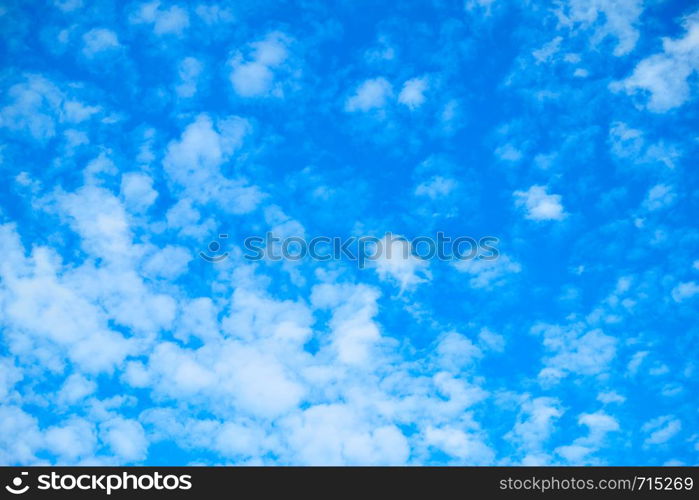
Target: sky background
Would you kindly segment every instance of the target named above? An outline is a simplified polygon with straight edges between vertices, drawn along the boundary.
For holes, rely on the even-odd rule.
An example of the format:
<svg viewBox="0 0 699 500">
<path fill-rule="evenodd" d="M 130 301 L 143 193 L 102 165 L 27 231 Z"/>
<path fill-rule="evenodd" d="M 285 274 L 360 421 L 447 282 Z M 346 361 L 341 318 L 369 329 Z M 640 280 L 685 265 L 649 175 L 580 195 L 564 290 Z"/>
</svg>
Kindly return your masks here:
<svg viewBox="0 0 699 500">
<path fill-rule="evenodd" d="M 693 1 L 573 0 L 546 2 L 491 0 L 397 2 L 333 1 L 203 3 L 3 0 L 0 9 L 0 250 L 0 464 L 502 464 L 699 464 L 698 354 L 699 318 L 699 106 L 699 11 Z M 498 237 L 500 257 L 494 261 L 379 259 L 364 270 L 351 261 L 247 261 L 242 254 L 242 239 L 269 231 L 281 236 L 435 236 Z M 214 265 L 197 256 L 223 232 L 224 261 Z"/>
</svg>

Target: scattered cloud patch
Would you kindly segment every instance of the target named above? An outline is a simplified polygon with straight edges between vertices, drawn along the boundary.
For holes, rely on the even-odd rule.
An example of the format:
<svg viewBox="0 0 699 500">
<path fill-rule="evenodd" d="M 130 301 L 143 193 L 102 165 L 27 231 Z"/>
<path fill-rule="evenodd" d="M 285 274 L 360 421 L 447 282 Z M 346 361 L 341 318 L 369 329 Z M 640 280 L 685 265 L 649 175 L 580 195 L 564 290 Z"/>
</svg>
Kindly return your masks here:
<svg viewBox="0 0 699 500">
<path fill-rule="evenodd" d="M 546 186 L 535 185 L 530 187 L 527 191 L 515 191 L 514 194 L 516 206 L 525 210 L 525 218 L 536 221 L 559 220 L 563 220 L 567 215 L 561 202 L 563 196 L 556 194 L 548 194 Z"/>
<path fill-rule="evenodd" d="M 243 98 L 263 97 L 270 95 L 277 97 L 283 97 L 283 89 L 279 82 L 275 82 L 278 70 L 288 57 L 288 47 L 290 40 L 286 35 L 280 32 L 271 32 L 263 39 L 250 44 L 247 55 L 241 52 L 236 53 L 231 60 L 232 71 L 230 75 L 230 80 L 236 93 Z"/>
<path fill-rule="evenodd" d="M 358 86 L 354 94 L 348 98 L 345 104 L 345 110 L 351 112 L 361 111 L 366 112 L 373 110 L 379 110 L 383 108 L 387 105 L 389 99 L 393 94 L 392 86 L 384 77 L 379 77 L 366 80 Z"/>
</svg>

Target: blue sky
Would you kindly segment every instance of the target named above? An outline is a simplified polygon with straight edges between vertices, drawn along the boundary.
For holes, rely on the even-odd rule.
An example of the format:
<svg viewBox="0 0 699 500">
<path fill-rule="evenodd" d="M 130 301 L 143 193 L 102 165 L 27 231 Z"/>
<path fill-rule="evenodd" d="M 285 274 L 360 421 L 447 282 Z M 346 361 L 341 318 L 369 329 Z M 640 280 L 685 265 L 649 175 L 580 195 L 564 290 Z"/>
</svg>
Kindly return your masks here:
<svg viewBox="0 0 699 500">
<path fill-rule="evenodd" d="M 0 461 L 4 464 L 558 464 L 698 464 L 699 209 L 697 73 L 699 69 L 699 10 L 689 2 L 625 0 L 368 2 L 284 2 L 188 3 L 61 0 L 54 2 L 2 2 L 2 63 L 0 107 Z M 243 256 L 243 239 L 270 231 L 282 236 L 435 236 L 498 237 L 500 256 L 496 261 L 378 260 L 364 270 L 349 261 L 247 261 Z M 222 263 L 208 263 L 197 256 L 224 232 Z"/>
</svg>

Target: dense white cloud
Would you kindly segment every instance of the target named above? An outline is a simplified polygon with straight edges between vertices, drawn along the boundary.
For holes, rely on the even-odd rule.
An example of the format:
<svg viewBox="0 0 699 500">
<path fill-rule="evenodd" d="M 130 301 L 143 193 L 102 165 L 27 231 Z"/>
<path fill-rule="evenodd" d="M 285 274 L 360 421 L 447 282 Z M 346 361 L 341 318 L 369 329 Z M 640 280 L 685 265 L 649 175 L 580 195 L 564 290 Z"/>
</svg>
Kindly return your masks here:
<svg viewBox="0 0 699 500">
<path fill-rule="evenodd" d="M 428 87 L 428 82 L 427 78 L 423 77 L 421 78 L 414 78 L 405 82 L 398 97 L 398 102 L 406 106 L 412 110 L 419 108 L 425 101 L 425 93 Z"/>
<path fill-rule="evenodd" d="M 20 463 L 24 465 L 35 464 L 39 462 L 35 454 L 41 446 L 43 438 L 38 427 L 37 419 L 16 406 L 0 405 L 0 427 L 3 431 L 0 435 L 0 462 L 7 464 Z"/>
<path fill-rule="evenodd" d="M 103 312 L 90 301 L 83 297 L 65 280 L 56 275 L 56 257 L 43 249 L 35 249 L 31 257 L 26 260 L 21 254 L 16 257 L 19 261 L 14 269 L 5 267 L 0 275 L 6 283 L 7 290 L 3 305 L 3 324 L 13 329 L 5 336 L 12 352 L 32 358 L 37 357 L 49 367 L 57 369 L 62 365 L 64 355 L 88 371 L 112 371 L 115 365 L 123 360 L 129 350 L 129 342 L 119 334 L 110 330 Z M 14 239 L 15 248 L 20 247 L 15 235 L 9 234 L 4 237 Z"/>
<path fill-rule="evenodd" d="M 546 186 L 535 185 L 530 187 L 527 191 L 514 191 L 515 205 L 526 210 L 525 218 L 537 221 L 554 220 L 561 220 L 566 217 L 566 213 L 561 202 L 561 195 L 553 194 L 548 194 Z"/>
<path fill-rule="evenodd" d="M 162 278 L 170 280 L 174 280 L 186 272 L 189 262 L 193 259 L 189 249 L 182 247 L 172 245 L 168 245 L 163 248 L 156 251 L 145 259 L 143 263 L 142 269 L 145 275 L 150 278 Z"/>
<path fill-rule="evenodd" d="M 9 401 L 13 393 L 16 383 L 23 379 L 22 371 L 15 365 L 11 359 L 7 358 L 0 358 L 0 398 L 4 401 Z"/>
<path fill-rule="evenodd" d="M 59 404 L 73 404 L 94 393 L 97 389 L 97 385 L 94 381 L 87 378 L 83 375 L 79 373 L 74 373 L 67 377 L 56 397 Z"/>
<path fill-rule="evenodd" d="M 288 439 L 293 451 L 293 463 L 333 465 L 346 464 L 400 465 L 406 462 L 410 452 L 407 440 L 400 430 L 394 425 L 383 425 L 373 426 L 360 419 L 349 405 L 334 404 L 314 406 L 285 420 L 284 425 L 289 433 Z"/>
<path fill-rule="evenodd" d="M 146 456 L 148 445 L 148 441 L 142 426 L 138 421 L 119 417 L 115 417 L 102 423 L 99 430 L 101 440 L 107 444 L 117 459 L 118 463 L 138 461 L 143 460 Z"/>
<path fill-rule="evenodd" d="M 94 427 L 90 422 L 84 419 L 75 418 L 62 425 L 53 426 L 47 429 L 44 436 L 46 444 L 46 448 L 58 456 L 60 461 L 66 465 L 79 463 L 79 459 L 84 458 L 90 458 L 94 456 L 97 443 L 97 438 Z"/>
</svg>

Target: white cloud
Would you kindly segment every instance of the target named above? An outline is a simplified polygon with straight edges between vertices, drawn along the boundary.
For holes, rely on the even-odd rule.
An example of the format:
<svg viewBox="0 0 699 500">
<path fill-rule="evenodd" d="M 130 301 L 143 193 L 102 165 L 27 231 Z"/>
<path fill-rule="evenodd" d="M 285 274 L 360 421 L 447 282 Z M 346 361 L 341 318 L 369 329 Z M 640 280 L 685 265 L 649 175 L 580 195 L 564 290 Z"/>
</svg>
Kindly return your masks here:
<svg viewBox="0 0 699 500">
<path fill-rule="evenodd" d="M 213 25 L 219 23 L 229 23 L 235 20 L 235 16 L 230 9 L 216 5 L 209 5 L 201 4 L 196 7 L 195 12 L 206 24 Z"/>
<path fill-rule="evenodd" d="M 91 458 L 94 454 L 97 443 L 97 439 L 94 427 L 89 421 L 79 418 L 74 418 L 65 424 L 53 426 L 47 429 L 44 436 L 47 449 L 58 456 L 60 463 L 66 465 L 77 464 L 81 458 Z"/>
<path fill-rule="evenodd" d="M 604 0 L 567 0 L 565 11 L 558 12 L 559 22 L 564 26 L 573 26 L 578 25 L 585 29 L 594 29 L 594 34 L 591 41 L 595 46 L 608 36 L 614 36 L 618 41 L 613 53 L 616 57 L 628 54 L 634 48 L 639 37 L 637 26 L 640 16 L 643 10 L 643 0 L 619 0 L 611 2 Z"/>
<path fill-rule="evenodd" d="M 649 435 L 644 442 L 644 446 L 658 445 L 666 443 L 668 441 L 681 431 L 682 427 L 681 421 L 672 415 L 666 415 L 664 416 L 658 417 L 647 422 L 642 426 L 642 431 Z"/>
<path fill-rule="evenodd" d="M 215 230 L 215 224 L 212 218 L 202 220 L 202 213 L 193 206 L 193 200 L 186 198 L 182 198 L 166 212 L 166 217 L 168 228 L 178 229 L 180 235 L 196 238 L 203 238 L 204 236 L 213 234 Z"/>
<path fill-rule="evenodd" d="M 671 293 L 674 301 L 678 303 L 682 302 L 686 300 L 690 299 L 699 293 L 699 285 L 693 281 L 681 283 L 674 287 Z"/>
<path fill-rule="evenodd" d="M 501 335 L 494 332 L 487 328 L 482 328 L 479 333 L 479 341 L 482 347 L 488 350 L 499 352 L 503 352 L 506 344 L 505 337 Z"/>
<path fill-rule="evenodd" d="M 505 255 L 500 255 L 497 259 L 493 260 L 475 259 L 454 261 L 452 265 L 460 272 L 465 273 L 472 276 L 469 281 L 469 285 L 474 288 L 491 288 L 503 285 L 511 275 L 521 272 L 521 265 Z"/>
<path fill-rule="evenodd" d="M 431 278 L 428 268 L 428 262 L 412 254 L 410 242 L 399 236 L 388 234 L 378 243 L 380 247 L 380 257 L 374 260 L 375 269 L 380 279 L 392 281 L 399 285 L 401 293 L 427 281 Z M 377 252 L 376 244 L 374 249 L 369 251 L 369 256 Z"/>
<path fill-rule="evenodd" d="M 83 0 L 56 0 L 52 3 L 59 9 L 64 12 L 70 12 L 75 10 L 83 6 Z"/>
<path fill-rule="evenodd" d="M 627 366 L 628 373 L 631 375 L 635 375 L 646 358 L 649 354 L 649 351 L 637 351 L 632 357 Z"/>
<path fill-rule="evenodd" d="M 189 16 L 187 11 L 181 7 L 174 5 L 167 8 L 160 8 L 161 2 L 158 0 L 152 2 L 141 4 L 137 10 L 130 16 L 130 22 L 136 24 L 151 24 L 156 35 L 174 34 L 179 35 L 189 26 Z"/>
<path fill-rule="evenodd" d="M 43 438 L 39 429 L 36 418 L 17 407 L 3 404 L 0 408 L 0 428 L 4 429 L 0 434 L 0 461 L 4 464 L 30 465 L 39 462 L 36 453 L 41 447 Z"/>
<path fill-rule="evenodd" d="M 398 97 L 398 102 L 406 106 L 412 110 L 419 108 L 425 101 L 425 93 L 428 87 L 428 81 L 426 77 L 422 77 L 420 78 L 414 78 L 409 80 L 404 83 L 401 91 Z"/>
<path fill-rule="evenodd" d="M 177 329 L 174 336 L 188 343 L 191 335 L 205 342 L 211 340 L 215 340 L 219 334 L 219 326 L 217 318 L 217 308 L 211 299 L 207 297 L 200 297 L 188 301 L 181 305 L 181 314 L 177 322 Z"/>
<path fill-rule="evenodd" d="M 425 443 L 429 446 L 434 447 L 455 458 L 459 459 L 460 463 L 467 463 L 470 465 L 492 465 L 495 455 L 494 451 L 484 442 L 484 436 L 477 432 L 466 432 L 463 430 L 449 426 L 441 427 L 436 427 L 428 426 L 424 433 L 424 437 Z"/>
<path fill-rule="evenodd" d="M 239 117 L 233 116 L 214 122 L 208 115 L 202 114 L 186 127 L 179 140 L 169 142 L 163 164 L 165 171 L 171 181 L 185 192 L 187 197 L 202 204 L 217 202 L 221 208 L 228 212 L 237 213 L 245 213 L 255 209 L 262 196 L 256 187 L 250 186 L 242 179 L 231 180 L 221 173 L 221 166 L 231 158 L 234 152 L 242 146 L 243 139 L 250 129 L 249 122 Z"/>
<path fill-rule="evenodd" d="M 420 183 L 415 190 L 415 194 L 419 196 L 426 196 L 432 199 L 436 199 L 447 196 L 449 194 L 459 185 L 454 179 L 437 175 L 424 182 Z"/>
<path fill-rule="evenodd" d="M 169 280 L 173 280 L 185 273 L 192 258 L 190 250 L 183 247 L 171 245 L 168 245 L 158 250 L 144 260 L 142 269 L 145 275 L 150 278 L 163 278 Z"/>
<path fill-rule="evenodd" d="M 552 40 L 539 49 L 532 52 L 532 56 L 536 59 L 538 63 L 548 62 L 560 49 L 560 45 L 564 38 L 557 36 Z"/>
<path fill-rule="evenodd" d="M 239 96 L 248 98 L 272 95 L 279 97 L 283 96 L 282 86 L 275 83 L 275 78 L 281 66 L 288 59 L 288 47 L 290 40 L 286 35 L 280 32 L 271 32 L 264 39 L 250 44 L 249 54 L 246 58 L 243 53 L 239 52 L 234 55 L 230 62 L 232 69 L 230 79 L 235 91 Z"/>
<path fill-rule="evenodd" d="M 197 91 L 197 84 L 200 76 L 203 70 L 203 65 L 199 60 L 193 57 L 185 57 L 180 63 L 178 70 L 178 75 L 181 82 L 176 86 L 175 90 L 178 96 L 184 98 L 189 98 L 195 95 Z"/>
<path fill-rule="evenodd" d="M 94 393 L 97 388 L 97 384 L 80 373 L 74 373 L 69 376 L 66 379 L 57 395 L 57 400 L 59 404 L 73 404 Z"/>
<path fill-rule="evenodd" d="M 605 443 L 608 433 L 619 431 L 620 427 L 617 420 L 603 411 L 599 411 L 594 413 L 585 413 L 580 415 L 578 419 L 578 425 L 585 425 L 588 429 L 588 434 L 574 440 L 572 444 L 556 447 L 555 452 L 564 458 L 569 464 L 582 465 L 592 462 L 594 459 L 590 456 L 599 450 Z"/>
<path fill-rule="evenodd" d="M 605 404 L 618 403 L 620 404 L 625 402 L 626 398 L 614 391 L 607 392 L 598 393 L 597 400 Z"/>
<path fill-rule="evenodd" d="M 102 151 L 99 155 L 88 163 L 83 171 L 84 180 L 86 185 L 88 184 L 97 186 L 107 184 L 117 175 L 118 171 L 117 167 L 109 156 L 106 151 Z"/>
<path fill-rule="evenodd" d="M 621 158 L 632 158 L 640 156 L 644 145 L 643 131 L 632 128 L 624 122 L 612 122 L 610 127 L 609 134 L 612 152 L 617 156 Z"/>
<path fill-rule="evenodd" d="M 44 141 L 55 136 L 58 126 L 63 123 L 72 124 L 81 123 L 100 111 L 99 107 L 86 105 L 76 100 L 70 98 L 51 81 L 39 75 L 27 75 L 23 82 L 11 86 L 6 94 L 12 102 L 0 110 L 0 126 L 16 131 L 26 132 L 37 140 Z"/>
<path fill-rule="evenodd" d="M 437 345 L 435 352 L 440 368 L 450 371 L 458 372 L 467 368 L 471 367 L 476 360 L 482 357 L 482 351 L 469 339 L 465 336 L 456 332 L 448 332 L 442 336 Z"/>
<path fill-rule="evenodd" d="M 23 376 L 22 372 L 14 363 L 10 358 L 0 358 L 0 400 L 5 401 L 10 401 L 10 397 L 14 389 L 16 383 L 22 380 Z"/>
<path fill-rule="evenodd" d="M 609 138 L 612 153 L 619 158 L 634 160 L 631 162 L 624 162 L 625 165 L 649 165 L 658 164 L 670 169 L 674 169 L 678 160 L 682 156 L 682 152 L 677 146 L 660 141 L 652 144 L 647 144 L 642 130 L 632 128 L 625 123 L 621 122 L 613 122 L 610 127 Z"/>
<path fill-rule="evenodd" d="M 341 464 L 360 465 L 400 465 L 407 461 L 410 451 L 407 439 L 395 425 L 370 425 L 359 416 L 350 405 L 332 404 L 330 405 L 315 405 L 294 416 L 290 417 L 283 422 L 292 450 L 293 463 L 308 465 L 337 465 Z"/>
<path fill-rule="evenodd" d="M 561 220 L 566 217 L 566 213 L 561 202 L 561 196 L 556 194 L 547 194 L 547 189 L 545 186 L 535 185 L 530 187 L 527 191 L 514 191 L 515 205 L 526 210 L 526 218 L 537 221 L 554 220 Z"/>
<path fill-rule="evenodd" d="M 631 75 L 622 81 L 614 82 L 611 86 L 611 90 L 623 90 L 628 94 L 633 95 L 642 92 L 650 92 L 650 98 L 647 103 L 647 108 L 651 111 L 659 113 L 666 112 L 683 104 L 690 98 L 690 92 L 689 77 L 699 69 L 699 11 L 683 19 L 683 25 L 686 31 L 684 37 L 676 39 L 663 38 L 663 52 L 649 56 L 639 62 Z"/>
<path fill-rule="evenodd" d="M 376 347 L 381 337 L 379 329 L 373 318 L 378 312 L 377 301 L 379 297 L 379 291 L 366 285 L 340 285 L 323 284 L 313 287 L 311 301 L 314 307 L 322 309 L 330 308 L 332 312 L 332 317 L 329 323 L 332 333 L 332 346 L 341 362 L 356 365 L 370 363 L 373 351 Z"/>
<path fill-rule="evenodd" d="M 153 187 L 153 179 L 149 176 L 145 174 L 136 172 L 122 174 L 121 187 L 121 195 L 125 205 L 130 211 L 138 213 L 147 210 L 156 200 L 158 193 Z"/>
<path fill-rule="evenodd" d="M 109 191 L 101 187 L 89 186 L 84 186 L 74 193 L 61 194 L 58 198 L 58 205 L 75 231 L 81 235 L 84 249 L 94 256 L 102 258 L 112 262 L 128 260 L 134 257 L 134 249 L 132 245 L 132 235 L 126 212 L 118 199 Z"/>
<path fill-rule="evenodd" d="M 109 372 L 124 359 L 129 349 L 130 342 L 119 334 L 109 329 L 107 319 L 101 309 L 82 296 L 71 284 L 69 280 L 56 274 L 56 267 L 60 268 L 60 259 L 45 248 L 35 248 L 30 258 L 26 259 L 21 254 L 17 256 L 18 262 L 13 268 L 3 268 L 0 275 L 5 282 L 8 292 L 0 305 L 3 311 L 2 323 L 12 330 L 5 336 L 9 349 L 16 355 L 42 362 L 50 369 L 59 370 L 67 358 L 85 370 L 92 372 Z M 11 244 L 22 251 L 17 236 L 10 234 Z"/>
<path fill-rule="evenodd" d="M 523 152 L 515 146 L 509 143 L 507 143 L 497 148 L 494 153 L 499 159 L 510 162 L 519 162 L 523 157 Z"/>
<path fill-rule="evenodd" d="M 149 444 L 142 426 L 138 421 L 130 419 L 125 419 L 121 417 L 116 417 L 101 423 L 99 433 L 101 441 L 107 444 L 117 459 L 118 463 L 139 462 L 146 458 Z"/>
<path fill-rule="evenodd" d="M 657 184 L 651 188 L 643 204 L 646 209 L 650 211 L 655 211 L 669 206 L 675 201 L 676 197 L 672 187 L 665 184 Z"/>
<path fill-rule="evenodd" d="M 365 112 L 377 109 L 381 109 L 385 107 L 388 99 L 392 96 L 392 86 L 384 77 L 379 77 L 372 79 L 368 79 L 359 85 L 354 95 L 348 98 L 345 104 L 345 110 L 351 112 L 360 111 Z"/>
<path fill-rule="evenodd" d="M 521 405 L 517 421 L 512 429 L 505 437 L 520 446 L 520 453 L 523 457 L 520 462 L 524 465 L 545 465 L 552 459 L 544 450 L 544 445 L 550 438 L 555 429 L 555 424 L 564 413 L 560 403 L 556 398 L 540 397 L 533 399 L 527 397 Z"/>
<path fill-rule="evenodd" d="M 270 418 L 282 415 L 297 407 L 303 396 L 303 388 L 286 369 L 283 363 L 291 361 L 276 356 L 274 352 L 265 349 L 260 345 L 246 345 L 238 341 L 214 341 L 210 338 L 206 345 L 199 349 L 184 349 L 172 343 L 164 342 L 158 345 L 150 357 L 147 371 L 141 375 L 134 373 L 144 383 L 152 385 L 156 392 L 172 398 L 187 398 L 192 401 L 203 401 L 214 406 L 229 407 L 232 403 L 239 412 L 259 417 Z"/>
<path fill-rule="evenodd" d="M 83 36 L 83 41 L 84 45 L 83 50 L 83 54 L 87 57 L 93 57 L 99 53 L 112 50 L 121 47 L 116 34 L 116 33 L 108 29 L 102 28 L 96 28 L 86 32 Z"/>
<path fill-rule="evenodd" d="M 545 366 L 539 374 L 539 378 L 546 384 L 555 383 L 569 374 L 590 375 L 598 375 L 605 372 L 616 355 L 616 339 L 606 334 L 600 329 L 587 330 L 585 324 L 575 324 L 565 328 L 556 325 L 538 324 L 532 328 L 532 333 L 543 336 L 543 345 L 550 354 L 543 361 Z"/>
</svg>

